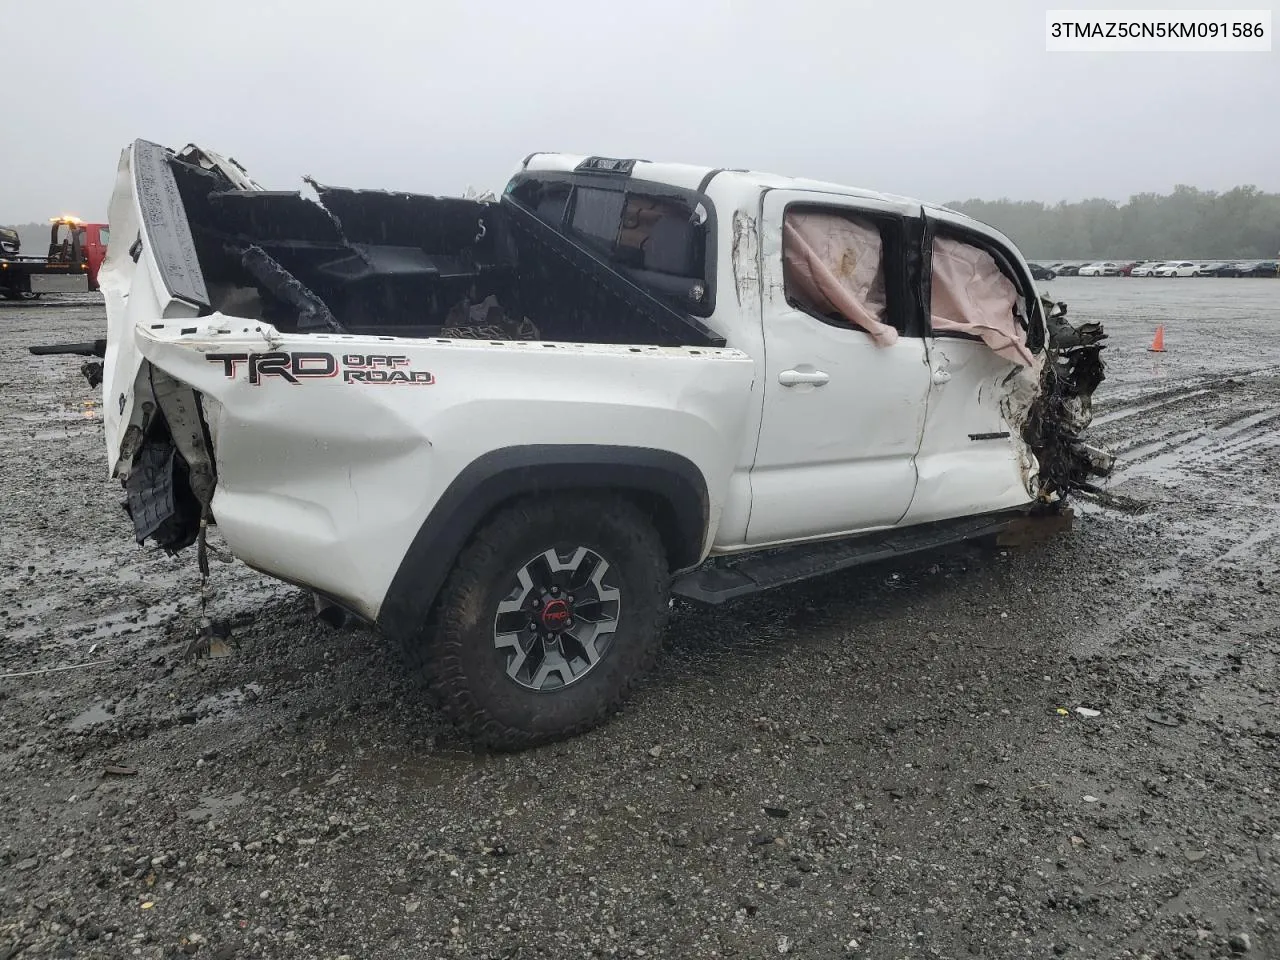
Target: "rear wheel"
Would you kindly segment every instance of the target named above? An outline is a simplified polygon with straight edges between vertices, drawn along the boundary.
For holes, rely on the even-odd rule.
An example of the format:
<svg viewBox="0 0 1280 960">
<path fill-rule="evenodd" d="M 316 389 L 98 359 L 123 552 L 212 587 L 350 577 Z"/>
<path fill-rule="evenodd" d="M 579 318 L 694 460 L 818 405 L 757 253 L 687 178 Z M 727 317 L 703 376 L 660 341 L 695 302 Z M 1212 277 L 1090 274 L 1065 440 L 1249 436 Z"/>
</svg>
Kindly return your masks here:
<svg viewBox="0 0 1280 960">
<path fill-rule="evenodd" d="M 567 737 L 594 727 L 615 712 L 656 658 L 667 611 L 669 572 L 660 538 L 641 512 L 629 501 L 613 496 L 564 495 L 516 504 L 495 514 L 468 543 L 439 596 L 420 648 L 413 659 L 443 712 L 473 738 L 498 749 L 516 749 Z"/>
</svg>

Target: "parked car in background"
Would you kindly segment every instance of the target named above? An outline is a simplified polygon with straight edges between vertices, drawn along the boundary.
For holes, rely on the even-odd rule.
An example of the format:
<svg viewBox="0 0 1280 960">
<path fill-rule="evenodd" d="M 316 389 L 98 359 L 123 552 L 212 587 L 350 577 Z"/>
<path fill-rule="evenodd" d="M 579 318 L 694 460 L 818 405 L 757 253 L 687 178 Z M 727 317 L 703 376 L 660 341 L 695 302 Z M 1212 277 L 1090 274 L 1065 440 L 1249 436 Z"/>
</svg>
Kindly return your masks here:
<svg viewBox="0 0 1280 960">
<path fill-rule="evenodd" d="M 1165 266 L 1165 262 L 1153 261 L 1149 261 L 1138 265 L 1132 268 L 1129 275 L 1133 277 L 1145 277 L 1158 276 L 1157 272 L 1161 267 Z"/>
<path fill-rule="evenodd" d="M 1090 264 L 1087 262 L 1083 264 L 1062 264 L 1057 270 L 1058 276 L 1077 276 L 1081 268 Z"/>
<path fill-rule="evenodd" d="M 1157 269 L 1156 275 L 1160 277 L 1191 277 L 1199 275 L 1200 265 L 1190 261 L 1169 261 Z"/>
<path fill-rule="evenodd" d="M 1140 261 L 1132 261 L 1122 262 L 1119 267 L 1119 275 L 1124 276 L 1130 276 L 1133 269 L 1145 263 L 1145 261 L 1138 260 Z"/>
<path fill-rule="evenodd" d="M 1050 281 L 1056 278 L 1057 274 L 1052 266 L 1044 266 L 1037 263 L 1029 263 L 1028 265 L 1031 273 L 1034 280 L 1041 280 Z"/>
<path fill-rule="evenodd" d="M 1108 261 L 1102 261 L 1088 264 L 1079 268 L 1078 275 L 1082 277 L 1087 276 L 1115 276 L 1119 275 L 1120 266 L 1116 262 Z"/>
<path fill-rule="evenodd" d="M 1224 269 L 1218 272 L 1217 276 L 1232 277 L 1275 277 L 1280 275 L 1280 262 L 1273 260 L 1248 263 L 1236 263 L 1227 265 Z"/>
<path fill-rule="evenodd" d="M 1234 262 L 1209 262 L 1200 266 L 1200 276 L 1226 276 L 1227 272 L 1236 268 L 1238 264 Z"/>
</svg>

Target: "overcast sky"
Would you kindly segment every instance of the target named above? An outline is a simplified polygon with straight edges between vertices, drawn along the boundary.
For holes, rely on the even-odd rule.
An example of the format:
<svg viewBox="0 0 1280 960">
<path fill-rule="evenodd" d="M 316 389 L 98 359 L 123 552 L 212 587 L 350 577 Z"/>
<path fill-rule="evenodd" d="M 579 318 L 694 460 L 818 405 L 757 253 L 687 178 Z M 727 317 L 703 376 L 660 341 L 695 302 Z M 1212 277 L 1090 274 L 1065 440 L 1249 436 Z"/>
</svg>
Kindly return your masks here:
<svg viewBox="0 0 1280 960">
<path fill-rule="evenodd" d="M 178 148 L 191 140 L 235 157 L 268 188 L 294 189 L 304 173 L 333 184 L 455 194 L 470 184 L 497 189 L 531 150 L 554 150 L 754 168 L 831 180 L 938 201 L 1006 197 L 1052 201 L 1168 190 L 1177 182 L 1218 190 L 1245 183 L 1280 191 L 1280 53 L 1220 54 L 1049 54 L 1044 49 L 1044 9 L 1107 4 L 1010 0 L 635 0 L 296 0 L 99 0 L 53 4 L 4 2 L 3 64 L 6 76 L 22 80 L 4 93 L 0 222 L 39 221 L 64 210 L 95 220 L 104 216 L 120 148 L 138 136 Z M 1259 0 L 1238 0 L 1217 7 L 1264 6 Z M 1180 5 L 1212 9 L 1212 0 Z"/>
</svg>

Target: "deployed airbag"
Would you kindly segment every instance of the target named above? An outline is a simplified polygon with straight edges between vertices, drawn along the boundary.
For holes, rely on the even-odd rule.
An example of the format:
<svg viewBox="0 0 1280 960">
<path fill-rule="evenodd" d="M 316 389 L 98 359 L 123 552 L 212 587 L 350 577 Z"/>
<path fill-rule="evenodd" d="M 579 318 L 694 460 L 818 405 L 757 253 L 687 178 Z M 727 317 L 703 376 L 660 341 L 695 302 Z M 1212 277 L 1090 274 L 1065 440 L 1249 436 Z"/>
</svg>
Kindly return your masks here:
<svg viewBox="0 0 1280 960">
<path fill-rule="evenodd" d="M 1025 333 L 1018 323 L 1015 311 L 1018 295 L 1013 283 L 1002 273 L 992 256 L 981 248 L 945 237 L 937 237 L 933 244 L 931 298 L 930 314 L 933 331 L 956 332 L 980 337 L 994 352 L 1012 362 L 1028 367 L 1034 366 L 1033 357 L 1027 347 Z"/>
<path fill-rule="evenodd" d="M 887 312 L 883 262 L 883 247 L 879 229 L 869 220 L 826 213 L 790 211 L 785 216 L 783 231 L 784 277 L 787 292 L 821 314 L 839 316 L 866 331 L 878 345 L 886 346 L 898 341 L 898 330 L 884 322 Z"/>
</svg>

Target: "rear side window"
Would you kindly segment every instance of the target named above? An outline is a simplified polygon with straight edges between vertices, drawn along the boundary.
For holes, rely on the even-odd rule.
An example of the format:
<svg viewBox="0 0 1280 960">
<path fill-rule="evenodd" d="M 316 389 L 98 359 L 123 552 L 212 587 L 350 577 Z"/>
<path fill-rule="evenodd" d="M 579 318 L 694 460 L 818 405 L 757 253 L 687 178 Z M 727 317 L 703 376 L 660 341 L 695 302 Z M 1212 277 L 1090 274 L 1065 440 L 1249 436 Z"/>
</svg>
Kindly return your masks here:
<svg viewBox="0 0 1280 960">
<path fill-rule="evenodd" d="M 517 199 L 529 206 L 540 219 L 578 241 L 654 295 L 666 299 L 679 309 L 706 316 L 712 307 L 709 291 L 714 288 L 707 274 L 710 221 L 707 206 L 695 199 L 650 192 L 635 182 L 612 189 L 589 185 L 530 181 L 516 188 Z"/>
<path fill-rule="evenodd" d="M 619 230 L 625 198 L 622 192 L 585 188 L 575 190 L 570 228 L 578 237 L 607 252 L 611 249 Z"/>
<path fill-rule="evenodd" d="M 635 271 L 696 280 L 704 279 L 705 212 L 680 200 L 635 192 L 578 187 L 573 194 L 569 228 L 578 238 L 597 248 L 617 264 Z"/>
</svg>

